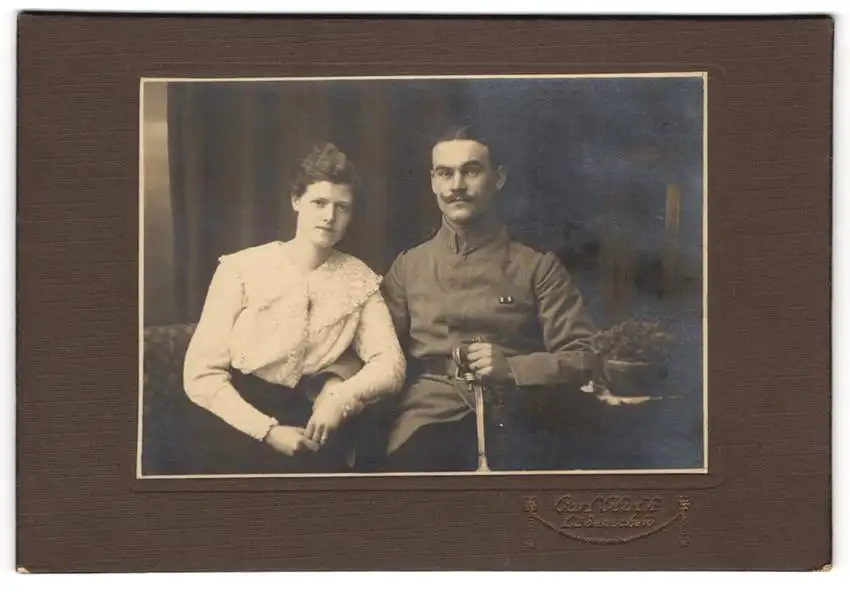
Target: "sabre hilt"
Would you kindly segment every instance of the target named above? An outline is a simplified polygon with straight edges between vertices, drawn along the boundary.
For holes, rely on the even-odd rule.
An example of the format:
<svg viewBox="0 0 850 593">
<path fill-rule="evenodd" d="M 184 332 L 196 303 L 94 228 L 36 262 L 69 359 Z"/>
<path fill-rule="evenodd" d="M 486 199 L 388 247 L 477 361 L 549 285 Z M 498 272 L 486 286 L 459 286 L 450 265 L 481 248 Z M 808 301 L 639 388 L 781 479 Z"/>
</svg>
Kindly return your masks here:
<svg viewBox="0 0 850 593">
<path fill-rule="evenodd" d="M 467 358 L 467 352 L 463 344 L 458 343 L 454 348 L 452 352 L 452 358 L 456 368 L 455 377 L 457 379 L 466 381 L 471 387 L 471 384 L 477 382 L 477 378 L 475 374 L 471 369 Z M 477 336 L 471 341 L 474 343 L 483 343 L 483 338 Z"/>
</svg>

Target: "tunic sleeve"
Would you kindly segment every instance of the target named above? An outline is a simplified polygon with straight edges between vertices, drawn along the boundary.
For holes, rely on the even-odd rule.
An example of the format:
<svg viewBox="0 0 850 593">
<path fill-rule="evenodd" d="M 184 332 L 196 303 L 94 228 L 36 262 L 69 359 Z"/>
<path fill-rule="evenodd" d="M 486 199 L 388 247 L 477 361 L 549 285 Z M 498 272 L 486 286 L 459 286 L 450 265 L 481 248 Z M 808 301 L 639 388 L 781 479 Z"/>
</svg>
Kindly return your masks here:
<svg viewBox="0 0 850 593">
<path fill-rule="evenodd" d="M 263 439 L 271 426 L 275 424 L 275 419 L 265 415 L 246 402 L 233 387 L 230 381 L 230 336 L 235 322 L 242 309 L 244 289 L 238 271 L 224 259 L 217 269 L 211 282 L 200 319 L 188 348 L 184 364 L 184 388 L 188 396 L 194 403 L 218 416 L 233 427 L 258 440 Z"/>
<path fill-rule="evenodd" d="M 389 311 L 399 341 L 404 343 L 409 332 L 410 320 L 405 289 L 404 272 L 405 254 L 401 253 L 395 260 L 383 280 L 381 287 L 384 301 Z"/>
<path fill-rule="evenodd" d="M 393 324 L 388 308 L 380 292 L 376 292 L 368 299 L 363 308 L 353 342 L 354 349 L 364 365 L 358 372 L 334 389 L 341 398 L 359 409 L 386 395 L 394 393 L 400 390 L 405 380 L 406 364 Z"/>
<path fill-rule="evenodd" d="M 582 296 L 569 274 L 554 254 L 548 253 L 542 257 L 534 276 L 534 289 L 538 304 L 538 318 L 543 334 L 543 339 L 546 351 L 510 357 L 508 361 L 518 386 L 537 386 L 567 383 L 580 385 L 592 378 L 595 357 L 590 346 L 590 340 L 594 330 L 592 322 L 586 310 Z"/>
</svg>

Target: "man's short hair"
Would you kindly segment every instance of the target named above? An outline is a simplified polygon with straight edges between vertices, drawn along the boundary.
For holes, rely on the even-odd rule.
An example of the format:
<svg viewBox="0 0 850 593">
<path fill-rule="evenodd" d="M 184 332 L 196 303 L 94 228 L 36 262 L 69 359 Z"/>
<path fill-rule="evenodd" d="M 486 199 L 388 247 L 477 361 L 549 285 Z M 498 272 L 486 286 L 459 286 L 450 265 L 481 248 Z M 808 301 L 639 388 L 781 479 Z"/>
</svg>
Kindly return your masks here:
<svg viewBox="0 0 850 593">
<path fill-rule="evenodd" d="M 483 132 L 480 127 L 474 124 L 454 124 L 440 134 L 432 144 L 432 148 L 438 144 L 455 140 L 470 140 L 475 141 L 487 147 L 491 167 L 495 168 L 503 164 L 501 161 L 500 152 L 494 139 Z"/>
</svg>

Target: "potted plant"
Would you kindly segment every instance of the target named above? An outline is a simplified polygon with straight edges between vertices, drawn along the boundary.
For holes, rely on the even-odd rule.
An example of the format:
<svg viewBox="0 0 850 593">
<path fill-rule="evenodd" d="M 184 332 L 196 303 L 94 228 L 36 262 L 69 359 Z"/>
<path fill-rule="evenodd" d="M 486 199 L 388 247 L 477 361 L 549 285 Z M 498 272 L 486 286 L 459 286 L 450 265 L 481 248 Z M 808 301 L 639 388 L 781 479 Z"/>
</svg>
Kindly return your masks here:
<svg viewBox="0 0 850 593">
<path fill-rule="evenodd" d="M 597 386 L 621 397 L 642 397 L 648 395 L 658 381 L 664 378 L 669 355 L 669 346 L 672 341 L 671 334 L 656 321 L 633 318 L 596 333 L 591 340 L 592 346 L 601 363 L 595 382 Z"/>
</svg>

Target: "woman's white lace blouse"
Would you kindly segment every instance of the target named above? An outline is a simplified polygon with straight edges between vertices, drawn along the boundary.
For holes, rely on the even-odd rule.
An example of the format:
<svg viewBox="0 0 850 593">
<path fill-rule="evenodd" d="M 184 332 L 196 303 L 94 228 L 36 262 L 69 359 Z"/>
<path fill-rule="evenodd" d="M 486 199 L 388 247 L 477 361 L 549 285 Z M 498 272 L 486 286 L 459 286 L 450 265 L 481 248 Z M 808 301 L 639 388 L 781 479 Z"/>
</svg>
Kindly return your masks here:
<svg viewBox="0 0 850 593">
<path fill-rule="evenodd" d="M 357 409 L 384 395 L 399 390 L 404 380 L 405 362 L 388 310 L 379 290 L 381 278 L 358 258 L 336 251 L 318 269 L 305 273 L 289 263 L 285 243 L 273 242 L 222 257 L 210 285 L 202 313 L 187 352 L 184 367 L 184 386 L 188 396 L 197 404 L 211 411 L 236 428 L 260 440 L 276 422 L 246 402 L 230 384 L 230 368 L 283 386 L 294 387 L 304 377 L 318 373 L 336 361 L 351 346 L 363 362 L 363 368 L 335 388 L 337 396 Z"/>
</svg>

